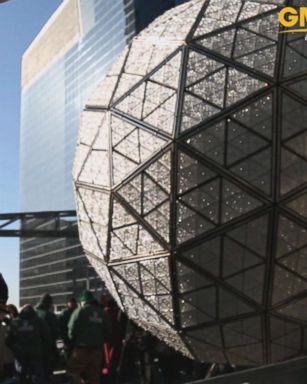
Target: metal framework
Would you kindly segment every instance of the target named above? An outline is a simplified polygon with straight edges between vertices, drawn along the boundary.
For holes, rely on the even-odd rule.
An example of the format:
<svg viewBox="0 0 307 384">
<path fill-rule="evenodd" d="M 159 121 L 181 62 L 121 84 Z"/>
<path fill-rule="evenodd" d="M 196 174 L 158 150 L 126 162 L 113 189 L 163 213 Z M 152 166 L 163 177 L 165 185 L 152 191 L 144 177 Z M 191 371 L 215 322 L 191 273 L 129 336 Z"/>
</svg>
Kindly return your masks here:
<svg viewBox="0 0 307 384">
<path fill-rule="evenodd" d="M 78 238 L 78 229 L 76 223 L 77 222 L 76 211 L 72 210 L 68 211 L 51 211 L 37 212 L 15 213 L 0 214 L 0 237 L 57 237 Z"/>
<path fill-rule="evenodd" d="M 136 322 L 187 355 L 203 361 L 230 362 L 242 365 L 256 365 L 284 360 L 302 354 L 306 349 L 307 265 L 307 47 L 304 34 L 279 34 L 278 11 L 285 5 L 299 6 L 297 1 L 192 0 L 161 17 L 132 42 L 88 103 L 81 126 L 74 171 L 81 241 L 88 257 L 118 302 Z"/>
</svg>

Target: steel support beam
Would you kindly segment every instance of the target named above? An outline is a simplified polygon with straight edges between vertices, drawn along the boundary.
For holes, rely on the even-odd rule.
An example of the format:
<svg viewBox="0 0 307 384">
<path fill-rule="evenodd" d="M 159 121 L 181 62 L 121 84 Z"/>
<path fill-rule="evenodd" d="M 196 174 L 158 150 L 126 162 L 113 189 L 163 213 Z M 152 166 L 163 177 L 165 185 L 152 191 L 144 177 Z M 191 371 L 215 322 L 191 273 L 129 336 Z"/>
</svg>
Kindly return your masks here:
<svg viewBox="0 0 307 384">
<path fill-rule="evenodd" d="M 72 210 L 67 211 L 52 211 L 34 212 L 12 213 L 0 213 L 0 237 L 63 237 L 78 238 L 77 218 L 76 211 Z"/>
</svg>

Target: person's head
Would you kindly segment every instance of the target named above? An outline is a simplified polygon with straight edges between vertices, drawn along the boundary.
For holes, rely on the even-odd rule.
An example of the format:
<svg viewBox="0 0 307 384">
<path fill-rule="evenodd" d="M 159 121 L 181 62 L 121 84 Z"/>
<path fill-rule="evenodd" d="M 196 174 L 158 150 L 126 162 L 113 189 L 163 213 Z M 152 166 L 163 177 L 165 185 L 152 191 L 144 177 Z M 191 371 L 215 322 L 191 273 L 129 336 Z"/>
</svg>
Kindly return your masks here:
<svg viewBox="0 0 307 384">
<path fill-rule="evenodd" d="M 35 316 L 35 311 L 32 305 L 28 304 L 26 304 L 21 308 L 20 313 L 20 317 L 23 318 L 27 318 Z"/>
<path fill-rule="evenodd" d="M 40 301 L 39 305 L 45 309 L 48 310 L 52 310 L 53 300 L 50 294 L 46 293 L 44 294 L 43 294 L 40 300 Z"/>
<path fill-rule="evenodd" d="M 81 306 L 84 306 L 86 304 L 91 304 L 95 299 L 91 291 L 87 290 L 84 290 L 80 297 Z"/>
<path fill-rule="evenodd" d="M 73 297 L 72 297 L 68 299 L 67 304 L 67 308 L 70 309 L 76 309 L 77 307 L 77 302 L 75 298 Z"/>
<path fill-rule="evenodd" d="M 106 307 L 108 305 L 108 301 L 112 298 L 111 297 L 108 293 L 103 293 L 100 297 L 99 303 L 102 307 Z"/>
<path fill-rule="evenodd" d="M 8 304 L 7 306 L 7 310 L 11 317 L 12 318 L 17 318 L 18 316 L 18 310 L 16 306 L 12 304 Z"/>
</svg>

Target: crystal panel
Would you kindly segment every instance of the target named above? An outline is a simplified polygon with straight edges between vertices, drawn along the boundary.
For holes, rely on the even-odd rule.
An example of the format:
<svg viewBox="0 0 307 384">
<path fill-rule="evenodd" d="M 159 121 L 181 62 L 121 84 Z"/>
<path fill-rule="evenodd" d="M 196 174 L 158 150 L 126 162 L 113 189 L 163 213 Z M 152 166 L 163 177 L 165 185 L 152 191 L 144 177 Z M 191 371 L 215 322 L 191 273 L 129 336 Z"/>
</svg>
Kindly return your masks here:
<svg viewBox="0 0 307 384">
<path fill-rule="evenodd" d="M 305 36 L 300 34 L 288 34 L 286 40 L 286 45 L 284 73 L 284 77 L 290 77 L 306 72 L 307 68 L 307 49 L 306 45 Z"/>
<path fill-rule="evenodd" d="M 248 366 L 255 365 L 259 365 L 263 364 L 264 359 L 263 352 L 263 347 L 261 343 L 255 343 L 242 346 L 238 346 L 234 348 L 229 348 L 226 352 L 227 358 L 239 365 Z"/>
<path fill-rule="evenodd" d="M 253 197 L 248 193 L 242 190 L 230 182 L 225 180 L 223 183 L 222 192 L 222 222 L 225 223 L 232 220 L 261 206 L 262 204 L 261 202 Z"/>
<path fill-rule="evenodd" d="M 111 126 L 112 134 L 113 158 L 113 173 L 114 183 L 118 183 L 142 162 L 143 162 L 167 143 L 165 140 L 148 131 L 143 130 L 140 128 L 116 117 L 112 116 Z"/>
<path fill-rule="evenodd" d="M 273 297 L 272 301 L 274 305 L 275 304 L 298 294 L 304 291 L 307 291 L 307 281 L 299 277 L 295 274 L 291 272 L 287 269 L 277 266 L 276 265 L 275 270 Z M 295 313 L 292 314 L 295 315 Z"/>
<path fill-rule="evenodd" d="M 235 0 L 236 1 L 225 0 L 227 1 L 217 0 L 211 0 L 208 6 L 205 10 L 204 14 L 200 21 L 194 34 L 194 37 L 200 36 L 213 31 L 214 30 L 233 24 L 239 15 L 241 7 L 241 1 Z"/>
<path fill-rule="evenodd" d="M 254 132 L 262 136 L 267 139 L 272 139 L 272 121 L 273 123 L 272 114 L 272 106 L 273 98 L 272 94 L 269 94 L 251 103 L 247 106 L 242 109 L 240 109 L 231 116 L 233 119 L 238 121 L 245 126 Z"/>
<path fill-rule="evenodd" d="M 304 194 L 295 198 L 296 199 L 287 204 L 287 206 L 297 213 L 306 219 L 307 219 L 307 192 L 304 193 Z"/>
<path fill-rule="evenodd" d="M 225 343 L 226 348 L 230 348 L 254 343 L 258 343 L 261 341 L 262 335 L 261 318 L 257 317 L 249 318 L 243 320 L 232 322 L 223 326 L 223 331 Z"/>
<path fill-rule="evenodd" d="M 206 156 L 210 157 L 213 160 L 220 164 L 224 164 L 225 145 L 226 145 L 225 141 L 226 121 L 222 121 L 205 129 L 195 135 L 187 139 L 186 142 L 194 148 Z"/>
<path fill-rule="evenodd" d="M 300 133 L 307 129 L 307 109 L 305 104 L 299 102 L 293 98 L 283 93 L 282 112 L 282 137 L 284 140 L 289 139 L 296 134 Z"/>
<path fill-rule="evenodd" d="M 186 259 L 192 262 L 196 265 L 217 276 L 219 275 L 220 268 L 221 238 L 216 238 L 205 242 L 184 252 L 182 252 L 182 256 Z"/>
<path fill-rule="evenodd" d="M 285 194 L 290 192 L 294 189 L 298 187 L 303 183 L 307 183 L 307 160 L 303 159 L 292 152 L 291 152 L 283 148 L 281 159 L 281 194 Z"/>
</svg>

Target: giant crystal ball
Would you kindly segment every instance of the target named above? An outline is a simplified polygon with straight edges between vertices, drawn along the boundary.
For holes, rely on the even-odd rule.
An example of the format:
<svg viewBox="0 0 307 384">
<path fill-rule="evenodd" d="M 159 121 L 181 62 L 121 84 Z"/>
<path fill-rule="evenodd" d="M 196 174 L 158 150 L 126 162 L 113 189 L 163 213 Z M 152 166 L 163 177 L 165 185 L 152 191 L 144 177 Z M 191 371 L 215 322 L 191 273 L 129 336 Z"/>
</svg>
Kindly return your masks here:
<svg viewBox="0 0 307 384">
<path fill-rule="evenodd" d="M 304 34 L 279 34 L 278 11 L 286 1 L 193 0 L 164 14 L 132 41 L 88 102 L 82 119 L 74 168 L 74 176 L 81 241 L 87 256 L 119 304 L 135 322 L 186 355 L 201 361 L 230 362 L 242 365 L 258 365 L 287 359 L 303 353 L 306 348 L 307 290 L 307 44 Z"/>
</svg>

